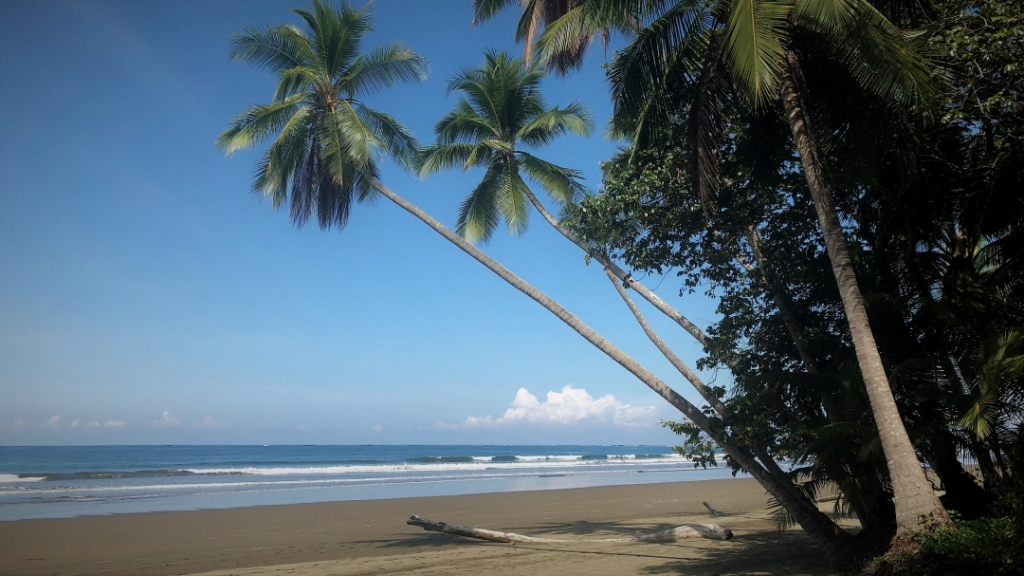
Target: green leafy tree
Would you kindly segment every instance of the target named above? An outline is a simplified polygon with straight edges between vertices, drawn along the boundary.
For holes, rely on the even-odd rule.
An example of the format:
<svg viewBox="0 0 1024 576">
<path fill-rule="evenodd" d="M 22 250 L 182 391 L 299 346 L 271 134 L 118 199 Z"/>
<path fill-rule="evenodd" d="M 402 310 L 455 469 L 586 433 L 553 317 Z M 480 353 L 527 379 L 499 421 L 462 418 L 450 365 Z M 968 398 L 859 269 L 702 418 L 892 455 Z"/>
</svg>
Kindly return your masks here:
<svg viewBox="0 0 1024 576">
<path fill-rule="evenodd" d="M 848 86 L 876 98 L 877 102 L 899 108 L 926 110 L 937 94 L 929 69 L 902 32 L 871 4 L 863 0 L 778 2 L 763 0 L 705 3 L 628 0 L 580 0 L 546 28 L 538 43 L 542 56 L 564 54 L 584 36 L 599 30 L 628 29 L 632 21 L 642 24 L 629 45 L 617 54 L 608 72 L 616 108 L 613 123 L 618 133 L 630 138 L 634 146 L 642 149 L 672 117 L 685 116 L 689 125 L 691 175 L 694 192 L 709 202 L 719 186 L 717 148 L 725 134 L 721 109 L 731 99 L 741 99 L 753 112 L 780 104 L 810 192 L 840 295 L 860 370 L 880 434 L 896 496 L 898 528 L 903 531 L 919 528 L 923 518 L 941 522 L 949 520 L 925 477 L 901 419 L 874 336 L 833 195 L 833 185 L 826 175 L 828 146 L 812 128 L 811 73 L 823 60 L 844 71 Z M 682 86 L 692 86 L 690 102 L 684 108 L 671 98 Z"/>
</svg>

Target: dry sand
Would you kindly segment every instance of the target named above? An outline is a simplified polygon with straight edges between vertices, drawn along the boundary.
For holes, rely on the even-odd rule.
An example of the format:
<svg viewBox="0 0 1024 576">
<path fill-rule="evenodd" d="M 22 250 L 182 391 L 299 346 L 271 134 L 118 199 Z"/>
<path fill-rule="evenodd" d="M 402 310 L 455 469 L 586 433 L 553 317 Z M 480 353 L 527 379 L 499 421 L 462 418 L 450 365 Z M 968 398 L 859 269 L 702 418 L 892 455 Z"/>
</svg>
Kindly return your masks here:
<svg viewBox="0 0 1024 576">
<path fill-rule="evenodd" d="M 764 520 L 766 495 L 753 479 L 721 480 L 564 490 L 257 507 L 236 509 L 0 522 L 0 575 L 120 575 L 161 576 L 170 574 L 340 576 L 403 574 L 418 576 L 431 574 L 500 576 L 516 574 L 599 575 L 657 574 L 714 575 L 823 575 L 832 573 L 809 539 L 797 529 L 779 532 Z M 680 543 L 591 542 L 515 545 L 482 542 L 429 532 L 404 524 L 410 514 L 452 523 L 553 538 L 585 540 L 628 536 L 638 531 L 654 531 L 685 523 L 718 523 L 734 531 L 735 539 L 725 542 L 697 539 Z M 700 502 L 707 501 L 722 514 L 713 518 Z"/>
</svg>

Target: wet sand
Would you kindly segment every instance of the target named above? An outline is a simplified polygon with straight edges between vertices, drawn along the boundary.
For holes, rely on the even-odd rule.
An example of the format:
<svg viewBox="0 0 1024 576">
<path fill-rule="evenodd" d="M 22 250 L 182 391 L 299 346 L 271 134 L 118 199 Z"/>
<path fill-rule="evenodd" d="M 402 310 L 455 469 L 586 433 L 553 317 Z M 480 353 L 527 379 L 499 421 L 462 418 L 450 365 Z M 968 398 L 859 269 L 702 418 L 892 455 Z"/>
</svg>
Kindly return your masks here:
<svg viewBox="0 0 1024 576">
<path fill-rule="evenodd" d="M 764 520 L 767 495 L 751 478 L 579 489 L 257 507 L 233 509 L 0 522 L 0 575 L 122 575 L 159 576 L 176 574 L 345 576 L 399 574 L 480 574 L 491 576 L 518 574 L 601 575 L 605 574 L 770 575 L 823 575 L 832 573 L 809 539 L 797 529 L 779 532 Z M 515 545 L 483 542 L 426 531 L 404 524 L 410 514 L 451 523 L 551 538 L 581 540 L 567 543 Z M 698 539 L 669 544 L 583 541 L 588 539 L 619 538 L 687 523 L 717 523 L 734 531 L 735 538 L 726 542 Z M 701 503 L 705 500 L 721 514 L 713 517 Z"/>
</svg>

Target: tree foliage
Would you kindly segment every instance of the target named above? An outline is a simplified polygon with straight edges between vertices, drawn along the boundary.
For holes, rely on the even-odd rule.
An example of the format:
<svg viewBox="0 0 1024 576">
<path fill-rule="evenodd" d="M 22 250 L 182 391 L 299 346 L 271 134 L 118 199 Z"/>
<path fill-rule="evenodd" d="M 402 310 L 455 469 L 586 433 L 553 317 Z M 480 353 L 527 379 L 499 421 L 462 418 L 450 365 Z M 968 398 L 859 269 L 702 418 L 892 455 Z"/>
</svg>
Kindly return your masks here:
<svg viewBox="0 0 1024 576">
<path fill-rule="evenodd" d="M 901 414 L 919 455 L 937 473 L 946 493 L 945 502 L 969 516 L 984 514 L 997 484 L 1020 483 L 1024 384 L 1022 234 L 1024 212 L 1021 147 L 1022 13 L 1017 3 L 948 1 L 901 13 L 891 6 L 891 16 L 927 30 L 920 38 L 941 67 L 951 90 L 931 110 L 890 111 L 877 104 L 875 94 L 842 90 L 837 77 L 806 61 L 807 95 L 833 173 L 834 191 L 880 350 Z M 604 191 L 581 202 L 574 213 L 574 230 L 637 270 L 679 274 L 683 293 L 702 290 L 718 298 L 721 319 L 712 325 L 703 366 L 729 368 L 736 381 L 727 402 L 731 412 L 720 425 L 794 463 L 793 478 L 811 493 L 827 481 L 841 489 L 840 507 L 857 515 L 866 528 L 891 525 L 891 486 L 818 229 L 779 109 L 745 107 L 738 98 L 720 100 L 714 109 L 724 135 L 707 154 L 715 161 L 715 198 L 700 194 L 692 159 L 704 143 L 691 137 L 687 111 L 700 104 L 699 82 L 666 83 L 662 100 L 681 113 L 662 117 L 641 147 L 628 148 L 604 165 Z M 960 464 L 964 458 L 979 462 L 986 490 L 977 485 Z M 688 433 L 683 451 L 700 454 L 706 439 Z M 810 30 L 792 39 L 809 47 L 818 40 Z M 920 123 L 922 112 L 936 121 Z"/>
</svg>

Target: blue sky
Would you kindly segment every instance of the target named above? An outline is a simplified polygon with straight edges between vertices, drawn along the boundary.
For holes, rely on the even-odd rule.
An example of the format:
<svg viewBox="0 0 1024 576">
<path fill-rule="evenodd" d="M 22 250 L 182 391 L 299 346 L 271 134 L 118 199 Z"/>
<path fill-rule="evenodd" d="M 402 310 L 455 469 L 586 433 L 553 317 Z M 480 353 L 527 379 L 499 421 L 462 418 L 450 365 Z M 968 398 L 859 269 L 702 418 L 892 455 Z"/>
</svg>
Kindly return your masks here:
<svg viewBox="0 0 1024 576">
<path fill-rule="evenodd" d="M 0 12 L 0 444 L 245 443 L 672 443 L 675 437 L 656 423 L 675 414 L 659 397 L 549 314 L 386 200 L 356 207 L 345 231 L 296 228 L 249 191 L 256 150 L 225 158 L 212 145 L 231 117 L 249 104 L 270 100 L 275 78 L 248 65 L 228 60 L 228 38 L 246 26 L 294 21 L 296 1 L 1 1 Z M 395 115 L 423 141 L 431 140 L 433 124 L 457 99 L 444 93 L 445 80 L 459 67 L 478 65 L 486 48 L 522 50 L 512 42 L 515 12 L 473 28 L 470 0 L 378 0 L 371 9 L 376 25 L 365 46 L 400 39 L 430 60 L 429 80 L 372 96 L 370 106 Z M 691 399 L 696 397 L 645 337 L 597 266 L 586 266 L 581 252 L 536 218 L 522 239 L 498 234 L 484 250 L 557 300 Z M 384 183 L 449 225 L 480 173 L 443 173 L 422 182 L 388 165 Z M 597 49 L 579 74 L 544 81 L 549 104 L 583 100 L 603 129 L 611 108 Z M 598 131 L 591 138 L 567 138 L 537 152 L 551 161 L 583 171 L 592 190 L 599 186 L 599 164 L 618 147 Z M 648 278 L 659 294 L 703 326 L 712 321 L 714 302 L 695 294 L 679 299 L 677 278 Z M 689 363 L 700 355 L 699 348 L 651 311 L 650 320 Z"/>
</svg>

